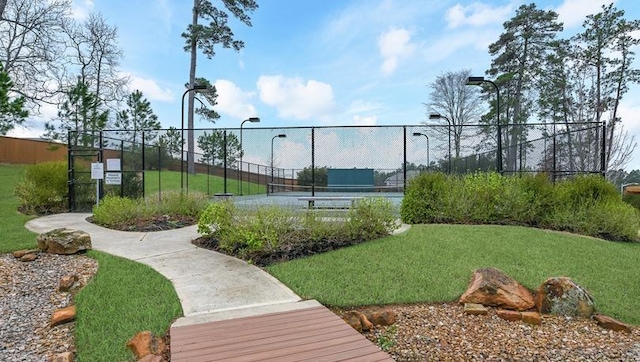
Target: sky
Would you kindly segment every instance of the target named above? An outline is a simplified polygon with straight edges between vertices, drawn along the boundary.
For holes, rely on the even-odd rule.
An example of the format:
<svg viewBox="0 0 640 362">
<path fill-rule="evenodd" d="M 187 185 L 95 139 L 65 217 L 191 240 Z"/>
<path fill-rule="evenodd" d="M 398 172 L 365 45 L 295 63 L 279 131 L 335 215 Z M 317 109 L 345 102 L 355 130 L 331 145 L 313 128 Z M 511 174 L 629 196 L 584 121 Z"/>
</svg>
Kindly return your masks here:
<svg viewBox="0 0 640 362">
<path fill-rule="evenodd" d="M 502 24 L 514 16 L 516 9 L 527 1 L 487 0 L 345 0 L 337 1 L 315 0 L 258 0 L 259 7 L 252 15 L 252 28 L 231 20 L 236 38 L 244 41 L 245 47 L 239 52 L 218 47 L 212 60 L 199 54 L 197 75 L 215 82 L 219 95 L 216 110 L 222 115 L 214 127 L 236 128 L 248 117 L 261 117 L 260 127 L 345 125 L 385 125 L 418 124 L 427 121 L 428 84 L 443 72 L 469 69 L 478 76 L 483 76 L 491 61 L 487 45 L 497 40 L 503 29 Z M 140 90 L 149 101 L 164 128 L 181 126 L 181 99 L 189 72 L 189 54 L 183 50 L 184 40 L 181 35 L 191 20 L 191 0 L 74 0 L 73 17 L 83 21 L 91 12 L 100 12 L 109 24 L 118 28 L 120 46 L 124 54 L 120 68 L 131 79 L 130 88 Z M 586 15 L 598 12 L 602 4 L 609 4 L 610 0 L 545 0 L 536 2 L 539 8 L 557 11 L 565 27 L 564 34 L 568 36 L 580 31 Z M 625 97 L 620 112 L 625 128 L 640 141 L 640 86 L 634 85 Z M 14 130 L 8 135 L 19 137 L 34 137 L 42 134 L 43 120 L 56 115 L 56 108 L 44 107 L 42 119 L 29 119 L 27 127 Z M 625 10 L 628 19 L 640 19 L 640 8 L 635 0 L 617 0 L 616 7 Z M 640 170 L 640 148 L 627 168 Z M 195 128 L 211 128 L 213 124 L 196 118 Z"/>
</svg>

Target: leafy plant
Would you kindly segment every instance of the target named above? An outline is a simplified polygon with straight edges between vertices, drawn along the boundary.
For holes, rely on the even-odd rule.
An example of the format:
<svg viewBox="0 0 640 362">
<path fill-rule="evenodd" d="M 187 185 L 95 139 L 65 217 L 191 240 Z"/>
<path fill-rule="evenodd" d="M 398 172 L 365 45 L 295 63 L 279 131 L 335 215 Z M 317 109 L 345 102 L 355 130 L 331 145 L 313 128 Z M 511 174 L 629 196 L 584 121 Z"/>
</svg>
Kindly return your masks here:
<svg viewBox="0 0 640 362">
<path fill-rule="evenodd" d="M 389 351 L 392 347 L 396 345 L 396 341 L 395 339 L 397 331 L 397 326 L 393 325 L 387 328 L 384 332 L 378 335 L 377 340 L 377 345 L 384 351 Z"/>
<path fill-rule="evenodd" d="M 46 214 L 66 211 L 67 204 L 67 197 L 68 193 L 67 178 L 67 167 L 66 162 L 48 162 L 31 165 L 26 168 L 23 180 L 18 183 L 14 190 L 15 195 L 20 199 L 20 206 L 23 211 L 29 214 Z"/>
</svg>

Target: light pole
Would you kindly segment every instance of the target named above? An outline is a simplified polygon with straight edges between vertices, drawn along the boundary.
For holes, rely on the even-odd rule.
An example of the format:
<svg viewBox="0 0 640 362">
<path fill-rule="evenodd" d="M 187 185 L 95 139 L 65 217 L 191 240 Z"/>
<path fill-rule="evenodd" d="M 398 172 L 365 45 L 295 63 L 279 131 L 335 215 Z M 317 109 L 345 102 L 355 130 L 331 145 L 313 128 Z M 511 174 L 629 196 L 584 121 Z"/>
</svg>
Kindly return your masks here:
<svg viewBox="0 0 640 362">
<path fill-rule="evenodd" d="M 181 191 L 184 191 L 184 101 L 185 97 L 189 92 L 202 90 L 207 89 L 207 85 L 198 84 L 194 84 L 192 88 L 188 88 L 183 94 L 181 100 Z M 188 155 L 188 160 L 194 156 L 192 155 Z"/>
<path fill-rule="evenodd" d="M 427 170 L 428 170 L 430 165 L 429 144 L 429 138 L 426 134 L 418 132 L 414 132 L 413 135 L 414 136 L 424 136 L 427 140 Z"/>
<path fill-rule="evenodd" d="M 451 173 L 452 167 L 452 163 L 451 142 L 451 129 L 453 125 L 452 124 L 450 119 L 440 114 L 435 113 L 429 115 L 429 119 L 433 120 L 438 119 L 444 119 L 447 121 L 448 127 L 448 156 L 449 160 L 448 164 L 448 172 Z"/>
<path fill-rule="evenodd" d="M 251 117 L 241 122 L 240 129 L 240 167 L 239 171 L 240 187 L 240 196 L 244 195 L 243 194 L 242 187 L 243 178 L 242 176 L 243 168 L 243 153 L 244 155 L 242 132 L 244 123 L 249 122 L 253 123 L 257 123 L 260 122 L 260 118 L 256 117 Z"/>
<path fill-rule="evenodd" d="M 274 178 L 274 140 L 277 138 L 285 138 L 288 136 L 285 134 L 279 134 L 273 137 L 272 136 L 271 145 L 271 183 L 273 186 Z"/>
<path fill-rule="evenodd" d="M 496 83 L 490 80 L 485 80 L 484 77 L 478 76 L 472 76 L 468 78 L 466 85 L 480 85 L 483 83 L 488 83 L 492 84 L 496 91 L 496 112 L 497 134 L 497 148 L 496 163 L 497 171 L 502 175 L 502 137 L 501 133 L 500 112 L 500 93 L 499 88 Z"/>
</svg>

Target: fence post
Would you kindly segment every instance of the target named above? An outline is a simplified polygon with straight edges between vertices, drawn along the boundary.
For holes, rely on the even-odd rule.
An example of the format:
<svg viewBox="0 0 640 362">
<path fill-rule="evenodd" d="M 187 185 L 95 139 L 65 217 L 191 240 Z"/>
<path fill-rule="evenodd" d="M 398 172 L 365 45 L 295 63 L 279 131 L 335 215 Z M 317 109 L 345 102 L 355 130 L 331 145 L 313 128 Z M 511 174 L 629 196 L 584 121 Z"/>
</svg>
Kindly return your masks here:
<svg viewBox="0 0 640 362">
<path fill-rule="evenodd" d="M 606 121 L 605 121 L 603 122 L 602 123 L 602 130 L 601 135 L 602 133 L 601 150 L 601 173 L 604 178 L 606 175 L 606 161 L 607 163 L 606 156 Z"/>
<path fill-rule="evenodd" d="M 103 131 L 99 131 L 99 135 L 98 156 L 98 162 L 103 162 Z M 102 199 L 104 195 L 104 191 L 103 186 L 104 179 L 100 179 L 98 183 L 98 187 L 99 199 Z M 96 200 L 96 205 L 98 202 L 98 200 Z"/>
<path fill-rule="evenodd" d="M 125 176 L 124 165 L 124 140 L 120 140 L 121 145 L 120 146 L 120 156 L 121 168 L 120 170 L 122 178 L 120 185 L 120 198 L 124 197 L 124 183 L 125 179 L 124 174 Z"/>
<path fill-rule="evenodd" d="M 71 139 L 72 141 L 71 135 L 72 131 L 68 130 L 67 140 L 68 154 L 67 156 L 68 160 L 68 196 L 69 194 L 68 201 L 68 205 L 69 211 L 74 211 L 75 207 L 75 194 L 74 179 L 75 175 L 74 174 L 73 155 L 72 144 Z"/>
<path fill-rule="evenodd" d="M 406 191 L 407 179 L 407 135 L 406 126 L 403 126 L 403 175 L 404 173 L 403 180 L 403 193 L 407 192 Z"/>
<path fill-rule="evenodd" d="M 224 187 L 224 191 L 223 189 L 224 194 L 227 194 L 227 131 L 225 128 L 224 132 L 223 141 L 223 165 L 224 171 L 223 169 Z"/>
<path fill-rule="evenodd" d="M 141 153 L 142 159 L 142 193 L 143 199 L 145 196 L 145 162 L 146 164 L 145 155 L 145 133 L 146 132 L 142 131 L 142 155 Z"/>
<path fill-rule="evenodd" d="M 161 157 L 161 146 L 158 146 L 158 198 L 160 202 L 161 200 L 161 174 L 162 170 Z"/>
<path fill-rule="evenodd" d="M 316 184 L 315 175 L 315 127 L 312 127 L 311 132 L 311 171 L 312 185 L 312 189 L 311 187 L 312 192 L 311 196 L 315 196 L 315 182 Z"/>
</svg>

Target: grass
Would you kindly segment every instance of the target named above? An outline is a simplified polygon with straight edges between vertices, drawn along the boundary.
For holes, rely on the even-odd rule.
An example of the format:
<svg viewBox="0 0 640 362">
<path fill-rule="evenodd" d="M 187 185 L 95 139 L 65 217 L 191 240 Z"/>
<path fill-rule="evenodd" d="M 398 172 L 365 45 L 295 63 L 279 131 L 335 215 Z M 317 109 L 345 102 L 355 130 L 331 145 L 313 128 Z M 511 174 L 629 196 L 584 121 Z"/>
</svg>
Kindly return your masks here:
<svg viewBox="0 0 640 362">
<path fill-rule="evenodd" d="M 144 265 L 97 251 L 91 251 L 86 255 L 98 261 L 99 267 L 97 274 L 86 287 L 81 290 L 75 300 L 78 310 L 76 330 L 78 361 L 115 361 L 132 360 L 134 355 L 125 348 L 125 343 L 139 331 L 149 330 L 160 335 L 165 333 L 174 319 L 182 315 L 180 304 L 171 282 L 155 271 Z M 0 231 L 4 237 L 0 241 L 0 253 L 7 253 L 15 250 L 37 248 L 36 234 L 29 231 L 24 227 L 25 222 L 34 217 L 23 215 L 16 212 L 19 202 L 13 194 L 13 188 L 20 179 L 26 166 L 0 164 Z"/>
<path fill-rule="evenodd" d="M 126 342 L 138 332 L 148 329 L 157 335 L 164 335 L 173 320 L 182 315 L 181 306 L 177 295 L 170 282 L 154 270 L 145 265 L 125 259 L 94 251 L 90 251 L 87 255 L 99 262 L 99 271 L 89 284 L 80 291 L 76 297 L 78 318 L 76 327 L 77 361 L 120 361 L 132 359 L 132 353 L 125 348 Z"/>
<path fill-rule="evenodd" d="M 16 184 L 21 178 L 26 166 L 24 165 L 14 165 L 0 164 L 0 206 L 0 233 L 3 237 L 0 240 L 0 253 L 7 253 L 15 250 L 28 249 L 33 249 L 37 247 L 36 235 L 25 228 L 24 224 L 34 217 L 21 214 L 17 211 L 19 204 L 18 200 L 14 195 L 14 188 Z"/>
<path fill-rule="evenodd" d="M 404 234 L 385 238 L 311 257 L 269 266 L 267 270 L 302 297 L 316 299 L 324 304 L 342 307 L 351 307 L 365 305 L 444 302 L 457 300 L 466 288 L 473 270 L 484 267 L 497 267 L 533 291 L 548 277 L 568 276 L 592 293 L 598 311 L 636 325 L 640 325 L 640 282 L 640 272 L 640 243 L 617 243 L 562 233 L 523 227 L 502 226 L 438 225 L 416 225 Z"/>
<path fill-rule="evenodd" d="M 172 190 L 180 190 L 181 186 L 181 176 L 180 172 L 164 170 L 160 172 L 149 170 L 145 172 L 145 195 L 157 194 L 160 187 L 163 191 Z M 198 191 L 210 195 L 224 192 L 224 178 L 222 177 L 204 174 L 200 174 L 188 175 L 184 173 L 183 180 L 189 191 Z M 266 194 L 266 186 L 251 182 L 245 178 L 242 184 L 244 195 L 261 194 Z M 239 195 L 240 182 L 236 179 L 227 178 L 227 192 Z"/>
</svg>

